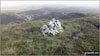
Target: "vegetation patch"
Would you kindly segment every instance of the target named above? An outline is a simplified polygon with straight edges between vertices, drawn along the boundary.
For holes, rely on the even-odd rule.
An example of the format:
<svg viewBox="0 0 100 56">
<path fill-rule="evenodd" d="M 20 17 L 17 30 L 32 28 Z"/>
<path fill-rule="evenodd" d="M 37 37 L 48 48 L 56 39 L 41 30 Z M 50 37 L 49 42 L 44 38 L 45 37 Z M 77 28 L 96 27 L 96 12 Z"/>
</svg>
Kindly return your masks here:
<svg viewBox="0 0 100 56">
<path fill-rule="evenodd" d="M 64 28 L 64 32 L 58 34 L 54 36 L 45 36 L 47 37 L 42 36 L 39 30 L 41 26 L 47 23 L 49 21 L 47 20 L 36 20 L 32 21 L 24 22 L 20 24 L 13 24 L 3 25 L 0 27 L 2 35 L 1 33 L 1 40 L 0 42 L 2 42 L 1 44 L 1 48 L 0 48 L 2 56 L 3 55 L 14 55 L 12 54 L 17 55 L 59 55 L 57 54 L 61 55 L 76 54 L 84 54 L 85 51 L 99 51 L 99 31 L 93 24 L 79 21 L 80 20 L 90 20 L 89 17 L 84 17 L 84 18 L 69 20 L 61 20 L 62 26 Z M 91 16 L 91 22 L 96 23 L 98 23 L 98 18 L 95 17 L 97 16 Z M 96 18 L 93 18 L 94 17 Z"/>
</svg>

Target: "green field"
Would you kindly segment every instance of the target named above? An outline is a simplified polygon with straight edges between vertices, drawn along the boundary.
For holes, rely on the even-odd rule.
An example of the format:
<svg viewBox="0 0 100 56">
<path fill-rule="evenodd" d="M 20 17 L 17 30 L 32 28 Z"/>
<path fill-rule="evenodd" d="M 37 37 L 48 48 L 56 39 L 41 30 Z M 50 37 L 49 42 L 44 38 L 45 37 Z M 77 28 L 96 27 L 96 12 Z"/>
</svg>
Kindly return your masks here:
<svg viewBox="0 0 100 56">
<path fill-rule="evenodd" d="M 54 36 L 45 36 L 47 37 L 42 36 L 39 30 L 40 30 L 40 27 L 50 21 L 48 20 L 36 20 L 32 21 L 24 22 L 20 24 L 9 24 L 0 26 L 1 32 L 1 46 L 0 50 L 2 55 L 62 55 L 79 54 L 84 54 L 85 51 L 99 51 L 99 31 L 98 27 L 94 26 L 99 24 L 99 17 L 97 16 L 92 15 L 92 16 L 90 15 L 85 17 L 80 18 L 61 20 L 60 18 L 60 20 L 62 24 L 63 29 L 64 27 L 64 32 L 58 34 Z"/>
</svg>

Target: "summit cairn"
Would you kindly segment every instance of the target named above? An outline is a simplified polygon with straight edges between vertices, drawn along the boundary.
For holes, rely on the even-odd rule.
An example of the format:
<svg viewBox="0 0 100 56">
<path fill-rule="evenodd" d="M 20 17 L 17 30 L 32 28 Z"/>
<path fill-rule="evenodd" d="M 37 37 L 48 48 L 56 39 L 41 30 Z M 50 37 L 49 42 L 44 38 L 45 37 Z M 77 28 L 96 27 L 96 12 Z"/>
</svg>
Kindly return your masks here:
<svg viewBox="0 0 100 56">
<path fill-rule="evenodd" d="M 43 25 L 40 29 L 40 30 L 42 34 L 43 35 L 45 36 L 50 35 L 54 35 L 52 36 L 56 35 L 56 34 L 64 31 L 59 20 L 55 20 L 55 18 L 54 18 L 47 23 L 49 24 Z"/>
</svg>

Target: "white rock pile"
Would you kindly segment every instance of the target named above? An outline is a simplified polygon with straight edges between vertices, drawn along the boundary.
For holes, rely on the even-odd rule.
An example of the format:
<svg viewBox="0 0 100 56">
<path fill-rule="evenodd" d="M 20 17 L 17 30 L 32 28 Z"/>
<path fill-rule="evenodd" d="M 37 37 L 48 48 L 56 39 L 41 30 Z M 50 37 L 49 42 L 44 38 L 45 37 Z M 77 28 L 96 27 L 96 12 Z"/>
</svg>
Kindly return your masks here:
<svg viewBox="0 0 100 56">
<path fill-rule="evenodd" d="M 53 20 L 49 20 L 51 21 L 47 23 L 49 24 L 43 25 L 40 29 L 40 30 L 42 34 L 43 35 L 45 36 L 50 35 L 54 35 L 52 36 L 56 35 L 56 34 L 64 31 L 59 20 L 55 20 L 55 18 L 51 19 Z"/>
</svg>

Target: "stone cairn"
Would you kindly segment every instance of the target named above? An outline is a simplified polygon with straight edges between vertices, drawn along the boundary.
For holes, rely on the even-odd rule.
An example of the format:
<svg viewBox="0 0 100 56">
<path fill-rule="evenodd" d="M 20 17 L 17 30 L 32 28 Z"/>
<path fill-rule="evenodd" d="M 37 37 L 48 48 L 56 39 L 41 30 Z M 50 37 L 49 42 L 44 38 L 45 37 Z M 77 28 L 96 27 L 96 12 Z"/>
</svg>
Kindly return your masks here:
<svg viewBox="0 0 100 56">
<path fill-rule="evenodd" d="M 56 35 L 56 34 L 64 31 L 59 20 L 55 20 L 55 18 L 51 19 L 53 20 L 49 20 L 51 21 L 47 23 L 49 24 L 43 25 L 40 29 L 40 33 L 41 31 L 42 35 L 47 36 L 48 35 L 52 35 L 52 36 Z"/>
</svg>

